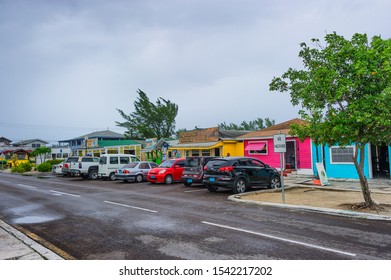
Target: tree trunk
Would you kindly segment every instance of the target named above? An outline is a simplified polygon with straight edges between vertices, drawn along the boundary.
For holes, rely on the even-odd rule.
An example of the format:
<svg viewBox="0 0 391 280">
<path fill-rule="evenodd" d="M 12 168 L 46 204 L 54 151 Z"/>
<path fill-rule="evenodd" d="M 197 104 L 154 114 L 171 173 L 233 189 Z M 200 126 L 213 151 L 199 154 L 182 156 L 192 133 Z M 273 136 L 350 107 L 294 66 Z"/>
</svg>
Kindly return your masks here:
<svg viewBox="0 0 391 280">
<path fill-rule="evenodd" d="M 353 161 L 357 171 L 359 177 L 361 188 L 363 194 L 365 206 L 367 207 L 371 207 L 375 205 L 377 204 L 372 200 L 371 195 L 371 191 L 370 193 L 368 182 L 363 170 L 364 168 L 364 159 L 365 153 L 364 146 L 357 143 L 356 144 L 356 149 L 355 153 L 353 157 Z M 360 155 L 359 156 L 360 162 L 358 162 L 358 150 Z"/>
</svg>

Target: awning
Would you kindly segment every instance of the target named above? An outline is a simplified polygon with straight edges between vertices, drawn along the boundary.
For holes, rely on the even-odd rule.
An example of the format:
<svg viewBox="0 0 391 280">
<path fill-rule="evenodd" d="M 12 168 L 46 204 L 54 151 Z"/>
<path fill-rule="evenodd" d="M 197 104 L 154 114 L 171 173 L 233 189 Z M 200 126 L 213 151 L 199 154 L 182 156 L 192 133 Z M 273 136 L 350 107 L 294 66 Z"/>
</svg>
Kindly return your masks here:
<svg viewBox="0 0 391 280">
<path fill-rule="evenodd" d="M 254 150 L 259 151 L 263 150 L 264 146 L 265 148 L 266 143 L 264 142 L 261 142 L 257 143 L 252 143 L 248 144 L 245 148 L 245 151 Z"/>
</svg>

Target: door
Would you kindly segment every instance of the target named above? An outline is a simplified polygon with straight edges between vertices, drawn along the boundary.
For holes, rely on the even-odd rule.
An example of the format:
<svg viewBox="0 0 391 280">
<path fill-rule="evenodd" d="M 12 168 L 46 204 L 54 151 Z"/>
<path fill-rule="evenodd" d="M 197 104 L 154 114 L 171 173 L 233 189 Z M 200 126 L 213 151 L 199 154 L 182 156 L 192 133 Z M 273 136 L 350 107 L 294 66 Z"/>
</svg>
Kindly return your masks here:
<svg viewBox="0 0 391 280">
<path fill-rule="evenodd" d="M 269 178 L 269 174 L 264 163 L 254 159 L 252 159 L 251 162 L 251 168 L 248 170 L 251 170 L 252 178 L 252 185 L 264 185 L 268 183 Z"/>
<path fill-rule="evenodd" d="M 296 169 L 296 144 L 294 140 L 287 140 L 286 143 L 285 163 L 285 169 Z"/>
<path fill-rule="evenodd" d="M 390 178 L 390 160 L 389 147 L 385 145 L 379 146 L 377 146 L 371 145 L 371 156 L 372 170 L 373 178 Z"/>
</svg>

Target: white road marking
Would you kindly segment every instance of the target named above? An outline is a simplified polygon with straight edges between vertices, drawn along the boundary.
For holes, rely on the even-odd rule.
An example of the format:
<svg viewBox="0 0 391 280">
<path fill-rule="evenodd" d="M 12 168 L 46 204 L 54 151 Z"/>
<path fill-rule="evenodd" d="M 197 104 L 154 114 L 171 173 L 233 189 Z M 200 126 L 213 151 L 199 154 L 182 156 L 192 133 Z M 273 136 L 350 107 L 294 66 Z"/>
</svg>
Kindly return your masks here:
<svg viewBox="0 0 391 280">
<path fill-rule="evenodd" d="M 68 193 L 62 192 L 52 190 L 48 190 L 51 192 L 55 195 L 66 195 L 76 197 L 80 197 L 82 196 Z"/>
<path fill-rule="evenodd" d="M 37 189 L 37 187 L 28 185 L 20 184 L 17 185 L 19 186 L 32 189 Z"/>
<path fill-rule="evenodd" d="M 119 203 L 108 201 L 103 201 L 106 203 L 112 204 L 114 205 L 121 206 L 129 208 L 131 208 L 144 211 L 155 213 L 159 212 L 157 211 L 144 208 L 137 207 L 129 205 Z"/>
<path fill-rule="evenodd" d="M 224 225 L 217 224 L 204 221 L 202 221 L 202 223 L 222 228 L 238 231 L 256 235 L 285 242 L 291 243 L 308 247 L 317 249 L 331 252 L 350 256 L 354 257 L 356 254 L 343 251 L 330 248 L 311 244 L 293 240 L 278 237 L 270 235 L 252 231 L 242 229 L 228 226 Z"/>
</svg>

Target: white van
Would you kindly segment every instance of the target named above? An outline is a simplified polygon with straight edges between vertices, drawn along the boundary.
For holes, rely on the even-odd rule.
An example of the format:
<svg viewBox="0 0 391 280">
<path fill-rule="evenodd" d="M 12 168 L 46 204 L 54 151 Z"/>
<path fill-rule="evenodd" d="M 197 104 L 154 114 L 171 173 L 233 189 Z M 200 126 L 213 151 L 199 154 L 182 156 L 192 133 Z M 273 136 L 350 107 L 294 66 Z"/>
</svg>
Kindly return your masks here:
<svg viewBox="0 0 391 280">
<path fill-rule="evenodd" d="M 121 168 L 125 165 L 131 162 L 140 161 L 139 158 L 134 155 L 128 154 L 105 154 L 100 157 L 98 171 L 98 176 L 101 178 L 107 178 L 111 180 L 115 180 L 115 170 L 119 168 Z"/>
</svg>

